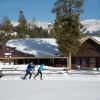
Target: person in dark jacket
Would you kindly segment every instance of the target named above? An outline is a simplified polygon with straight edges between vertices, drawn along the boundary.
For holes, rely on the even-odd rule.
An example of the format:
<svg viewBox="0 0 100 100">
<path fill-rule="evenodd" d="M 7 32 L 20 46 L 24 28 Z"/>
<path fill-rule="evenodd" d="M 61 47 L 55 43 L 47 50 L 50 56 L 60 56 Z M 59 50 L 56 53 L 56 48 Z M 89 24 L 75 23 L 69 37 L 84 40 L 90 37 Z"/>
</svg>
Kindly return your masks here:
<svg viewBox="0 0 100 100">
<path fill-rule="evenodd" d="M 26 79 L 27 75 L 30 75 L 29 78 L 30 79 L 32 75 L 32 73 L 34 69 L 35 66 L 34 65 L 33 66 L 31 62 L 27 67 L 25 77 L 24 75 L 23 79 Z"/>
<path fill-rule="evenodd" d="M 38 69 L 38 71 L 36 75 L 34 77 L 35 80 L 35 77 L 39 75 L 40 73 L 40 80 L 42 80 L 42 71 L 44 70 L 43 66 L 44 68 L 44 64 L 41 64 Z"/>
</svg>

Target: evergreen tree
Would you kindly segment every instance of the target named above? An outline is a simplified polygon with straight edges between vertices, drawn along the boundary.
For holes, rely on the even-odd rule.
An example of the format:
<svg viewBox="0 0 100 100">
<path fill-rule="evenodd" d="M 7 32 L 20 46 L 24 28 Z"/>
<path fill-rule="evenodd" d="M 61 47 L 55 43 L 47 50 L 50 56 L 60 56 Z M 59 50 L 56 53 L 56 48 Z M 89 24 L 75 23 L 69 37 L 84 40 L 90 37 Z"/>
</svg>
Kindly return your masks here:
<svg viewBox="0 0 100 100">
<path fill-rule="evenodd" d="M 11 32 L 13 29 L 13 25 L 11 23 L 10 19 L 6 16 L 4 16 L 2 22 L 1 26 L 3 31 L 7 32 Z"/>
<path fill-rule="evenodd" d="M 12 39 L 11 34 L 11 33 L 13 30 L 13 25 L 11 23 L 10 19 L 6 16 L 4 16 L 2 21 L 0 25 L 0 31 L 1 29 L 0 34 L 0 41 L 1 39 L 0 44 L 4 45 L 9 39 Z"/>
<path fill-rule="evenodd" d="M 63 54 L 65 56 L 69 56 L 68 63 L 69 68 L 71 68 L 71 54 L 75 54 L 77 52 L 80 45 L 80 40 L 82 36 L 81 33 L 81 27 L 82 25 L 80 23 L 80 14 L 81 14 L 84 1 L 85 0 L 57 0 L 55 4 L 55 6 L 53 10 L 54 14 L 55 12 L 56 18 L 52 32 L 53 32 L 53 35 L 56 39 L 59 47 L 59 49 Z"/>
<path fill-rule="evenodd" d="M 26 25 L 27 22 L 23 12 L 21 9 L 19 12 L 19 18 L 18 23 L 19 21 L 19 26 L 23 26 L 22 27 Z"/>
<path fill-rule="evenodd" d="M 0 32 L 0 45 L 5 45 L 6 41 L 5 34 L 4 32 Z"/>
<path fill-rule="evenodd" d="M 0 45 L 5 45 L 8 40 L 13 39 L 13 36 L 9 33 L 2 31 L 0 33 Z"/>
<path fill-rule="evenodd" d="M 19 24 L 16 28 L 16 32 L 18 33 L 18 37 L 23 38 L 25 38 L 27 36 L 28 32 L 27 22 L 24 15 L 23 11 L 21 10 L 19 13 L 19 21 L 18 19 Z"/>
</svg>

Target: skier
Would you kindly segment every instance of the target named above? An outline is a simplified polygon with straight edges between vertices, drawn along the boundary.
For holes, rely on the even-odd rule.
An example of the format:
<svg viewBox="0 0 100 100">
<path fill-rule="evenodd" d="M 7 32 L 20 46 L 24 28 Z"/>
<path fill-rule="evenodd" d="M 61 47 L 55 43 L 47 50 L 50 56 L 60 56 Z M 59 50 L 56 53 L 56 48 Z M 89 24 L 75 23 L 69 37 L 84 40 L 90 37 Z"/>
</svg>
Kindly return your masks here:
<svg viewBox="0 0 100 100">
<path fill-rule="evenodd" d="M 36 75 L 34 77 L 35 80 L 35 77 L 39 75 L 40 73 L 40 80 L 44 80 L 42 78 L 42 71 L 44 70 L 43 66 L 45 65 L 43 64 L 41 64 L 38 69 L 38 71 Z"/>
<path fill-rule="evenodd" d="M 33 66 L 31 62 L 27 67 L 25 77 L 24 75 L 23 79 L 26 79 L 27 75 L 30 75 L 29 78 L 30 79 L 32 75 L 32 73 L 34 70 L 35 66 L 34 65 Z"/>
</svg>

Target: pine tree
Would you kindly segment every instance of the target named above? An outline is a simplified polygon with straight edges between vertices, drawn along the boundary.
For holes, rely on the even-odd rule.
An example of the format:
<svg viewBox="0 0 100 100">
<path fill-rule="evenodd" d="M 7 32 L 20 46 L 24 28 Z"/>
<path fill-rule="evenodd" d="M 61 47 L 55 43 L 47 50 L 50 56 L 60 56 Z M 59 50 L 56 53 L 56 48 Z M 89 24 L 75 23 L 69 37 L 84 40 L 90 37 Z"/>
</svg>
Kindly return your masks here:
<svg viewBox="0 0 100 100">
<path fill-rule="evenodd" d="M 82 9 L 84 1 L 85 0 L 57 0 L 55 4 L 55 6 L 53 10 L 54 14 L 55 12 L 56 18 L 53 29 L 54 37 L 56 38 L 59 48 L 59 49 L 63 54 L 65 56 L 69 56 L 68 63 L 69 68 L 71 68 L 71 55 L 76 53 L 77 52 L 80 45 L 80 40 L 82 36 L 81 33 L 80 29 L 81 29 L 80 19 L 80 15 L 83 10 Z"/>
<path fill-rule="evenodd" d="M 4 45 L 10 38 L 11 40 L 11 34 L 10 34 L 13 30 L 13 25 L 11 23 L 10 19 L 6 16 L 4 16 L 2 22 L 1 20 L 0 28 L 1 32 L 0 33 L 0 41 L 1 39 L 0 44 Z"/>
<path fill-rule="evenodd" d="M 19 21 L 19 26 L 23 26 L 22 27 L 26 25 L 26 19 L 22 10 L 20 10 L 19 13 L 19 18 L 18 23 Z"/>
<path fill-rule="evenodd" d="M 28 32 L 27 22 L 24 15 L 23 11 L 21 10 L 19 13 L 19 21 L 18 19 L 19 25 L 17 27 L 16 32 L 18 33 L 18 37 L 23 38 L 25 38 L 27 36 Z"/>
<path fill-rule="evenodd" d="M 2 25 L 0 26 L 2 26 L 2 30 L 6 32 L 11 32 L 13 29 L 13 25 L 11 23 L 10 19 L 6 16 L 4 16 L 2 21 Z"/>
</svg>

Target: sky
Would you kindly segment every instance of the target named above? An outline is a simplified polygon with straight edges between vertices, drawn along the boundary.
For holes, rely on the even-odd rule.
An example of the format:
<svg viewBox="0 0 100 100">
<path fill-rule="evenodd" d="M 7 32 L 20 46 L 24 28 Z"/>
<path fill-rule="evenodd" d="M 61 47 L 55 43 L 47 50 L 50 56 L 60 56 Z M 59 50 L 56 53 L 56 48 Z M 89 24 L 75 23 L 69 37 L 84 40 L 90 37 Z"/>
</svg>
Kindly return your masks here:
<svg viewBox="0 0 100 100">
<path fill-rule="evenodd" d="M 2 20 L 3 16 L 8 16 L 9 19 L 13 21 L 18 20 L 19 15 L 19 11 L 22 10 L 23 10 L 25 16 L 27 20 L 32 20 L 34 18 L 38 19 L 36 20 L 47 22 L 47 21 L 50 22 L 54 21 L 55 17 L 54 13 L 52 13 L 52 11 L 54 4 L 55 0 L 0 0 L 0 21 Z M 99 13 L 100 5 L 100 0 L 85 0 L 84 9 L 84 11 L 81 16 L 81 20 L 92 19 L 100 19 L 100 11 Z"/>
<path fill-rule="evenodd" d="M 83 0 L 85 1 L 84 4 L 83 10 L 84 10 L 82 14 L 81 15 L 81 20 L 94 19 L 100 19 L 100 0 Z"/>
</svg>

